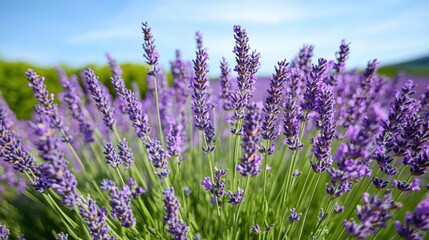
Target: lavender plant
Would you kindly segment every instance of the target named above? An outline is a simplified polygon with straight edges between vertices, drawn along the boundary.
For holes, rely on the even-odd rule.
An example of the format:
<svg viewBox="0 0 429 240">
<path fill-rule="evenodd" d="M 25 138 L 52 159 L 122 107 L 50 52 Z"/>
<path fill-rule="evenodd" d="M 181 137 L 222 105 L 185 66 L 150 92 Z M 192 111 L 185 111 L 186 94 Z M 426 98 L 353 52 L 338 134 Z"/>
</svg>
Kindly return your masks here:
<svg viewBox="0 0 429 240">
<path fill-rule="evenodd" d="M 236 62 L 232 72 L 225 58 L 220 59 L 221 74 L 218 81 L 209 81 L 208 53 L 201 32 L 197 32 L 195 59 L 185 60 L 178 50 L 170 67 L 174 84 L 166 84 L 151 29 L 145 22 L 142 26 L 144 58 L 150 69 L 147 76 L 148 91 L 143 99 L 134 91 L 125 86 L 123 70 L 112 56 L 106 54 L 111 73 L 110 83 L 115 92 L 112 97 L 103 82 L 92 69 L 85 69 L 80 77 L 67 75 L 58 67 L 58 78 L 65 90 L 57 97 L 48 91 L 43 77 L 30 69 L 25 74 L 38 103 L 31 121 L 17 120 L 4 99 L 0 100 L 0 239 L 16 238 L 41 239 L 333 239 L 360 238 L 385 239 L 424 239 L 429 237 L 429 197 L 428 193 L 429 149 L 428 90 L 421 96 L 415 96 L 416 85 L 410 80 L 391 94 L 397 83 L 377 74 L 378 60 L 371 60 L 364 71 L 344 72 L 351 47 L 344 39 L 331 60 L 321 58 L 313 62 L 313 45 L 304 45 L 290 63 L 285 59 L 279 60 L 270 79 L 256 79 L 261 54 L 251 50 L 251 40 L 242 26 L 234 26 L 231 39 L 235 44 L 233 51 Z M 255 91 L 256 84 L 266 87 L 267 91 Z M 22 224 L 27 217 L 32 224 Z"/>
</svg>

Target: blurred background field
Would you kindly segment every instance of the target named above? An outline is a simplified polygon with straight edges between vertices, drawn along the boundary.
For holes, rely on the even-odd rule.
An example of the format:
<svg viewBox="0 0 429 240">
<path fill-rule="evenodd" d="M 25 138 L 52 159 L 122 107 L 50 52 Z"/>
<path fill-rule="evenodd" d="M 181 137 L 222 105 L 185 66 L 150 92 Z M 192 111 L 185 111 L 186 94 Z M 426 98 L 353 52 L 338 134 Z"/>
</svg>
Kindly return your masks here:
<svg viewBox="0 0 429 240">
<path fill-rule="evenodd" d="M 49 91 L 57 94 L 62 88 L 55 70 L 55 66 L 50 66 L 40 67 L 35 64 L 20 61 L 19 62 L 0 60 L 0 92 L 6 100 L 10 107 L 16 114 L 19 119 L 29 119 L 33 111 L 33 107 L 36 101 L 30 88 L 26 87 L 27 81 L 23 73 L 30 67 L 38 71 L 41 75 L 46 77 L 47 86 Z M 417 85 L 417 95 L 423 93 L 429 83 L 429 56 L 407 61 L 401 63 L 383 66 L 379 69 L 379 73 L 387 77 L 398 77 L 401 83 L 409 79 L 414 80 Z M 121 66 L 124 71 L 124 79 L 128 87 L 134 88 L 138 88 L 141 94 L 144 95 L 146 88 L 146 75 L 148 69 L 146 65 L 139 63 L 122 63 Z M 61 65 L 68 75 L 73 74 L 79 75 L 84 68 L 93 67 L 101 79 L 109 89 L 112 94 L 114 94 L 113 88 L 109 80 L 110 79 L 109 65 L 94 64 L 90 65 L 84 65 L 78 68 L 74 68 L 66 65 Z M 266 89 L 268 85 L 268 75 L 264 76 L 260 76 L 258 81 L 262 89 Z M 172 79 L 170 73 L 166 71 L 170 83 Z M 216 81 L 217 77 L 212 77 L 212 81 Z"/>
</svg>

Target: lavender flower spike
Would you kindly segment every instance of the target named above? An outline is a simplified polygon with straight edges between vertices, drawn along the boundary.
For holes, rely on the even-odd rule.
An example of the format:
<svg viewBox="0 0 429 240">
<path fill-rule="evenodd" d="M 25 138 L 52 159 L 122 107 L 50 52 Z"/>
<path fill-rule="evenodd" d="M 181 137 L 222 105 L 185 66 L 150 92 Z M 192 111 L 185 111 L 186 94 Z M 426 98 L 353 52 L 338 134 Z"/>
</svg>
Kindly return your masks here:
<svg viewBox="0 0 429 240">
<path fill-rule="evenodd" d="M 220 81 L 222 92 L 220 96 L 223 102 L 223 108 L 225 111 L 229 111 L 233 109 L 231 103 L 231 96 L 232 92 L 231 90 L 232 86 L 231 81 L 231 71 L 225 58 L 222 58 L 222 62 L 221 60 L 220 65 L 221 72 Z"/>
<path fill-rule="evenodd" d="M 54 98 L 54 94 L 47 91 L 46 86 L 44 82 L 46 78 L 39 76 L 34 70 L 30 69 L 25 73 L 29 82 L 28 86 L 33 90 L 34 95 L 41 105 L 35 105 L 35 111 L 40 114 L 48 115 L 51 120 L 51 125 L 56 128 L 62 131 L 63 135 L 63 142 L 72 142 L 72 137 L 69 133 L 69 129 L 64 126 L 63 121 L 58 112 L 57 104 L 53 104 Z"/>
<path fill-rule="evenodd" d="M 191 84 L 191 88 L 193 89 L 192 96 L 192 105 L 191 107 L 194 113 L 195 127 L 199 130 L 204 132 L 205 139 L 208 146 L 204 150 L 208 152 L 212 152 L 215 148 L 213 144 L 215 141 L 215 136 L 213 124 L 211 123 L 210 116 L 209 112 L 211 108 L 211 104 L 209 103 L 208 82 L 207 74 L 208 72 L 208 56 L 207 52 L 203 49 L 199 49 L 196 53 L 196 58 L 197 59 L 193 60 L 194 66 L 195 76 Z"/>
<path fill-rule="evenodd" d="M 357 215 L 362 224 L 357 223 L 353 220 L 346 220 L 343 222 L 343 226 L 350 235 L 361 238 L 366 238 L 377 232 L 377 228 L 384 228 L 387 226 L 387 222 L 392 216 L 389 212 L 390 210 L 398 208 L 402 205 L 393 201 L 390 193 L 385 194 L 381 199 L 377 199 L 377 195 L 370 196 L 368 193 L 364 193 L 363 198 L 364 202 L 364 206 L 357 205 Z"/>
<path fill-rule="evenodd" d="M 85 206 L 81 205 L 79 206 L 79 210 L 82 217 L 86 222 L 86 223 L 89 228 L 90 235 L 95 239 L 110 239 L 108 235 L 109 230 L 110 230 L 106 223 L 107 217 L 107 211 L 105 207 L 99 208 L 97 205 L 95 200 L 89 199 Z M 63 237 L 59 239 L 64 239 Z"/>
<path fill-rule="evenodd" d="M 84 78 L 96 104 L 96 105 L 100 112 L 102 112 L 104 116 L 103 120 L 105 124 L 108 128 L 113 129 L 113 125 L 114 125 L 116 121 L 113 117 L 113 109 L 105 94 L 108 94 L 103 92 L 100 86 L 98 77 L 95 75 L 94 71 L 90 68 L 89 68 L 84 71 Z"/>
<path fill-rule="evenodd" d="M 277 136 L 279 132 L 277 121 L 279 110 L 280 102 L 282 101 L 284 93 L 284 84 L 287 79 L 287 67 L 288 63 L 285 60 L 278 62 L 278 66 L 274 67 L 276 73 L 272 75 L 270 84 L 270 88 L 268 91 L 268 95 L 265 101 L 263 110 L 265 114 L 262 125 L 262 135 L 263 139 L 270 140 L 274 140 Z"/>
<path fill-rule="evenodd" d="M 118 156 L 116 150 L 113 146 L 111 142 L 108 142 L 104 147 L 104 152 L 107 164 L 114 168 L 118 168 L 122 163 L 122 158 L 118 158 L 120 157 Z"/>
<path fill-rule="evenodd" d="M 8 238 L 10 234 L 10 232 L 5 225 L 0 224 L 0 240 L 4 240 L 8 239 Z"/>
<path fill-rule="evenodd" d="M 156 78 L 161 71 L 158 64 L 159 55 L 155 48 L 155 42 L 153 36 L 151 32 L 151 28 L 148 26 L 147 22 L 143 22 L 145 23 L 142 23 L 142 30 L 144 35 L 144 39 L 143 48 L 145 53 L 144 54 L 144 58 L 146 59 L 146 63 L 150 66 L 150 68 L 147 74 L 148 89 L 150 90 L 154 90 Z"/>
<path fill-rule="evenodd" d="M 8 163 L 13 164 L 13 168 L 18 171 L 23 172 L 27 170 L 32 168 L 34 164 L 34 158 L 26 151 L 22 147 L 21 140 L 15 138 L 6 128 L 3 122 L 0 119 L 0 157 Z"/>
<path fill-rule="evenodd" d="M 131 149 L 129 148 L 127 140 L 125 138 L 119 142 L 118 147 L 118 153 L 119 157 L 121 160 L 121 162 L 125 164 L 125 169 L 127 169 L 131 167 L 134 163 L 134 156 Z"/>
<path fill-rule="evenodd" d="M 242 145 L 244 152 L 244 156 L 240 159 L 240 163 L 236 167 L 237 171 L 241 173 L 244 176 L 254 176 L 260 173 L 261 169 L 260 168 L 262 157 L 257 155 L 257 151 L 260 140 L 260 136 L 261 108 L 258 104 L 253 103 L 248 106 L 248 113 L 245 118 L 245 121 L 243 126 L 244 134 Z"/>
<path fill-rule="evenodd" d="M 405 239 L 409 239 L 416 240 L 424 239 L 425 235 L 425 232 L 429 231 L 429 195 L 424 200 L 420 202 L 412 213 L 408 212 L 405 217 L 405 223 L 403 224 L 396 220 L 394 224 L 396 228 L 399 235 Z"/>
<path fill-rule="evenodd" d="M 166 216 L 163 218 L 164 222 L 168 225 L 168 230 L 171 235 L 171 240 L 186 240 L 188 233 L 188 228 L 183 220 L 179 219 L 179 212 L 180 204 L 178 198 L 174 194 L 174 188 L 168 188 L 163 191 L 165 197 L 164 202 L 164 208 L 166 212 Z"/>
<path fill-rule="evenodd" d="M 151 140 L 145 143 L 146 148 L 148 152 L 148 157 L 150 162 L 151 161 L 155 168 L 159 169 L 159 171 L 157 174 L 158 178 L 162 178 L 166 177 L 169 173 L 168 166 L 168 160 L 170 156 L 168 152 L 162 148 L 160 141 L 159 141 L 155 139 L 151 139 Z"/>
<path fill-rule="evenodd" d="M 68 234 L 66 234 L 62 232 L 61 232 L 57 234 L 56 239 L 57 240 L 68 240 Z"/>
<path fill-rule="evenodd" d="M 112 208 L 112 216 L 117 218 L 121 224 L 121 226 L 128 228 L 133 226 L 135 224 L 136 220 L 133 215 L 131 207 L 131 199 L 128 197 L 132 194 L 127 185 L 126 191 L 120 191 L 113 181 L 109 180 L 104 180 L 101 185 L 101 189 L 109 191 L 110 198 L 109 202 Z"/>
</svg>

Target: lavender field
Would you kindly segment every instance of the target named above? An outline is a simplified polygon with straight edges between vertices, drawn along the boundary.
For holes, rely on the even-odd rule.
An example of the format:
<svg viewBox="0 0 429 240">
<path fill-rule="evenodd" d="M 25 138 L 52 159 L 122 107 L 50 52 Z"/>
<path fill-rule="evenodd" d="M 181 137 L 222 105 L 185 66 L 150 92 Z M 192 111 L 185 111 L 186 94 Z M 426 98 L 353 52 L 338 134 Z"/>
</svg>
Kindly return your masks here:
<svg viewBox="0 0 429 240">
<path fill-rule="evenodd" d="M 7 103 L 8 99 L 0 99 L 0 239 L 314 239 L 427 239 L 429 227 L 429 91 L 427 78 L 405 75 L 389 78 L 378 74 L 379 60 L 370 58 L 363 70 L 345 70 L 354 45 L 339 38 L 337 51 L 328 59 L 314 57 L 314 46 L 305 44 L 294 55 L 279 59 L 270 77 L 260 77 L 261 55 L 253 46 L 245 27 L 238 25 L 233 26 L 230 38 L 234 63 L 220 58 L 218 66 L 209 66 L 210 51 L 201 32 L 195 33 L 195 55 L 192 59 L 184 59 L 179 49 L 168 69 L 162 69 L 157 48 L 158 40 L 147 23 L 142 23 L 143 55 L 149 69 L 143 83 L 126 84 L 123 70 L 113 56 L 107 55 L 111 80 L 105 85 L 91 67 L 76 75 L 67 75 L 63 68 L 56 68 L 57 79 L 63 88 L 57 95 L 47 90 L 46 79 L 31 68 L 22 75 L 37 102 L 30 120 L 18 119 Z M 215 81 L 209 81 L 209 71 L 219 67 L 221 74 Z M 172 74 L 174 80 L 170 84 L 164 70 Z M 137 84 L 148 86 L 143 96 Z"/>
</svg>

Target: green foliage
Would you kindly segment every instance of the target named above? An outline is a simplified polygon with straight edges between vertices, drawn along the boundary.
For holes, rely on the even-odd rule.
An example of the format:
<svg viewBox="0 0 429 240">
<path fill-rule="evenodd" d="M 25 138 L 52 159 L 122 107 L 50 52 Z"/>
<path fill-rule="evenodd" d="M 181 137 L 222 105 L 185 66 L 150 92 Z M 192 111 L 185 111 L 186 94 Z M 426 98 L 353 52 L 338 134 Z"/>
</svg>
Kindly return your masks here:
<svg viewBox="0 0 429 240">
<path fill-rule="evenodd" d="M 0 92 L 6 100 L 10 107 L 16 114 L 19 119 L 29 119 L 33 111 L 33 106 L 37 103 L 30 88 L 26 87 L 27 83 L 27 80 L 24 74 L 29 68 L 32 68 L 42 76 L 45 76 L 48 91 L 56 94 L 63 89 L 58 79 L 58 75 L 55 71 L 54 67 L 38 67 L 25 62 L 9 62 L 0 60 Z M 138 88 L 141 94 L 144 95 L 146 88 L 146 76 L 149 68 L 145 65 L 132 63 L 126 63 L 121 65 L 121 67 L 124 71 L 123 77 L 127 87 L 134 89 L 134 85 Z M 96 65 L 88 65 L 81 68 L 72 68 L 68 66 L 60 66 L 65 70 L 68 75 L 73 74 L 79 75 L 82 70 L 88 67 L 92 67 L 101 80 L 109 89 L 112 95 L 114 92 L 113 87 L 110 83 L 110 73 L 108 64 L 100 66 Z M 165 73 L 170 83 L 172 82 L 172 77 L 170 73 Z"/>
</svg>

